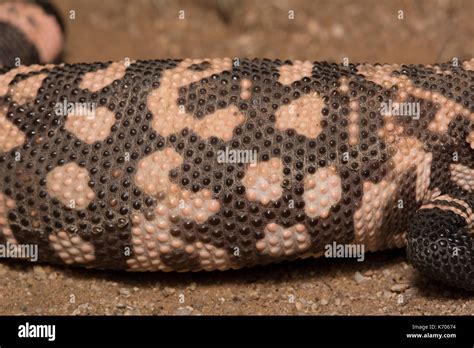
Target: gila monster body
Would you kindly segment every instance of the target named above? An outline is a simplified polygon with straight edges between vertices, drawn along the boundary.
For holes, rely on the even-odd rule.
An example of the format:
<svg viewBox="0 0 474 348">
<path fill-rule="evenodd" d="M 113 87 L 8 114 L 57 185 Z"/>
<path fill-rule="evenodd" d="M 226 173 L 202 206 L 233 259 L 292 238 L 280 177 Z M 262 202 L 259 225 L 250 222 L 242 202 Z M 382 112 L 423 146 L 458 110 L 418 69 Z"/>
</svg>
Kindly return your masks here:
<svg viewBox="0 0 474 348">
<path fill-rule="evenodd" d="M 473 256 L 474 252 L 474 59 L 433 65 L 379 65 L 260 59 L 180 59 L 7 67 L 9 60 L 0 54 L 4 67 L 0 75 L 0 243 L 39 245 L 39 261 L 104 269 L 124 269 L 134 271 L 175 271 L 224 270 L 324 254 L 326 244 L 363 244 L 368 251 L 406 247 L 408 260 L 422 273 L 453 286 L 474 290 Z M 387 105 L 413 107 L 408 115 L 395 108 L 382 112 Z"/>
</svg>

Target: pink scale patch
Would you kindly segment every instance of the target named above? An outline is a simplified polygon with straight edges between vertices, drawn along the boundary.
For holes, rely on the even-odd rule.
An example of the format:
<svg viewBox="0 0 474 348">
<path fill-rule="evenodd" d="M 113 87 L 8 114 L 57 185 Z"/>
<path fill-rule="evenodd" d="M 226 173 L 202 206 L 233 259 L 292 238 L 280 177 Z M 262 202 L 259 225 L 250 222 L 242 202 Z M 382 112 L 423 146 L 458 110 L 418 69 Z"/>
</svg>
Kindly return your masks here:
<svg viewBox="0 0 474 348">
<path fill-rule="evenodd" d="M 297 133 L 312 138 L 316 138 L 320 133 L 322 128 L 320 124 L 322 117 L 322 110 L 324 107 L 324 101 L 316 92 L 303 96 L 287 105 L 281 106 L 276 112 L 276 124 L 277 128 L 283 131 L 289 129 L 295 129 Z"/>
<path fill-rule="evenodd" d="M 162 262 L 160 255 L 183 249 L 185 244 L 182 240 L 171 235 L 170 231 L 168 218 L 156 213 L 153 217 L 146 218 L 142 213 L 132 215 L 132 245 L 133 251 L 132 256 L 126 261 L 132 271 L 171 271 L 174 270 Z"/>
<path fill-rule="evenodd" d="M 400 65 L 396 64 L 373 65 L 369 64 L 361 64 L 357 66 L 358 73 L 364 76 L 368 80 L 383 87 L 388 89 L 395 85 L 402 89 L 407 85 L 411 85 L 411 83 L 406 75 L 396 76 L 392 76 L 392 72 L 400 69 Z"/>
<path fill-rule="evenodd" d="M 350 102 L 350 106 L 351 110 L 348 117 L 349 121 L 348 132 L 349 130 L 349 144 L 353 146 L 357 145 L 359 142 L 359 136 L 360 130 L 359 123 L 360 119 L 359 112 L 359 102 L 354 100 Z"/>
<path fill-rule="evenodd" d="M 415 169 L 416 175 L 416 200 L 419 202 L 425 202 L 431 199 L 428 188 L 430 183 L 432 157 L 432 153 L 426 152 L 425 153 L 423 144 L 415 138 L 411 137 L 404 137 L 399 139 L 397 144 L 398 150 L 391 162 L 395 168 L 392 176 L 391 180 L 395 180 L 396 175 L 408 172 L 413 169 Z"/>
<path fill-rule="evenodd" d="M 265 237 L 256 243 L 256 248 L 259 253 L 265 254 L 274 257 L 290 256 L 304 253 L 311 245 L 310 237 L 304 225 L 298 224 L 286 229 L 283 227 L 275 223 L 270 223 L 264 228 Z"/>
<path fill-rule="evenodd" d="M 277 201 L 281 196 L 283 191 L 282 187 L 283 177 L 283 166 L 281 160 L 278 158 L 273 158 L 266 162 L 262 162 L 248 168 L 243 181 L 246 191 L 247 199 L 251 201 L 258 201 L 264 205 L 266 205 L 271 201 Z"/>
<path fill-rule="evenodd" d="M 471 131 L 468 135 L 466 141 L 467 139 L 467 141 L 470 145 L 471 148 L 474 149 L 474 131 Z"/>
<path fill-rule="evenodd" d="M 200 224 L 205 222 L 209 217 L 217 213 L 220 208 L 220 204 L 218 200 L 212 198 L 212 192 L 208 190 L 204 190 L 194 193 L 187 190 L 182 190 L 175 184 L 171 184 L 165 198 L 160 200 L 156 208 L 156 213 L 167 218 L 173 216 L 193 220 Z"/>
<path fill-rule="evenodd" d="M 474 71 L 474 58 L 469 59 L 471 60 L 467 60 L 463 62 L 463 68 L 466 70 L 470 71 Z"/>
<path fill-rule="evenodd" d="M 115 114 L 106 107 L 98 107 L 95 111 L 94 115 L 81 115 L 69 114 L 65 123 L 65 128 L 72 133 L 78 138 L 88 144 L 92 144 L 96 142 L 105 140 L 111 133 L 111 128 L 115 122 Z"/>
<path fill-rule="evenodd" d="M 305 203 L 305 212 L 309 217 L 316 218 L 314 217 L 328 218 L 331 207 L 339 202 L 341 198 L 342 192 L 341 180 L 334 167 L 330 167 L 328 168 L 320 168 L 313 174 L 306 177 L 305 182 L 305 191 L 303 195 Z"/>
<path fill-rule="evenodd" d="M 22 74 L 26 74 L 30 72 L 37 72 L 42 70 L 46 68 L 51 68 L 53 65 L 40 66 L 42 65 L 36 65 L 24 66 L 22 65 L 17 68 L 13 69 L 2 75 L 0 75 L 0 96 L 5 96 L 8 92 L 10 87 L 9 85 L 14 79 L 17 75 Z"/>
<path fill-rule="evenodd" d="M 194 243 L 194 244 L 187 246 L 185 250 L 189 253 L 194 251 L 198 256 L 199 262 L 203 270 L 209 271 L 218 270 L 224 270 L 232 268 L 231 262 L 227 252 L 223 249 L 218 248 L 210 244 L 199 242 Z"/>
<path fill-rule="evenodd" d="M 127 67 L 133 62 L 120 61 L 112 63 L 106 68 L 91 72 L 86 73 L 80 82 L 79 87 L 83 89 L 87 89 L 92 92 L 96 92 L 113 83 L 113 81 L 121 79 L 125 76 L 126 71 Z"/>
<path fill-rule="evenodd" d="M 356 237 L 354 243 L 363 244 L 367 247 L 368 251 L 374 251 L 386 248 L 388 243 L 390 247 L 401 247 L 405 244 L 402 237 L 396 239 L 392 241 L 387 241 L 378 235 L 383 222 L 383 212 L 396 194 L 398 185 L 394 182 L 383 180 L 376 184 L 369 182 L 365 182 L 363 186 L 363 197 L 361 207 L 354 214 L 354 225 Z"/>
<path fill-rule="evenodd" d="M 161 151 L 157 151 L 140 160 L 138 164 L 138 169 L 134 179 L 137 186 L 144 190 L 144 192 L 150 195 L 156 195 L 161 192 L 165 193 L 169 191 L 171 186 L 169 179 L 169 171 L 179 166 L 183 163 L 183 159 L 174 149 L 168 148 Z"/>
<path fill-rule="evenodd" d="M 48 173 L 46 179 L 47 181 L 46 186 L 49 194 L 53 197 L 57 198 L 64 205 L 72 209 L 79 210 L 86 208 L 91 201 L 95 198 L 95 195 L 88 185 L 90 179 L 88 171 L 74 163 L 68 163 L 68 164 L 54 168 L 51 172 Z"/>
<path fill-rule="evenodd" d="M 438 65 L 427 65 L 426 67 L 432 68 L 435 72 L 436 74 L 445 75 L 452 75 L 452 72 L 449 70 L 442 70 L 442 68 Z"/>
<path fill-rule="evenodd" d="M 241 90 L 240 94 L 240 98 L 243 100 L 247 100 L 250 98 L 251 94 L 251 93 L 250 89 L 252 85 L 252 81 L 248 79 L 242 79 L 240 83 Z"/>
<path fill-rule="evenodd" d="M 459 164 L 450 164 L 451 180 L 465 190 L 470 192 L 474 192 L 474 170 L 466 166 Z"/>
<path fill-rule="evenodd" d="M 39 88 L 40 88 L 44 80 L 48 75 L 48 74 L 43 73 L 38 75 L 34 75 L 25 79 L 10 87 L 9 92 L 13 100 L 19 104 L 24 104 L 28 102 L 32 101 L 37 97 Z"/>
<path fill-rule="evenodd" d="M 349 86 L 349 81 L 347 77 L 343 77 L 339 79 L 340 84 L 338 90 L 343 93 L 348 93 L 350 89 Z"/>
<path fill-rule="evenodd" d="M 71 235 L 63 231 L 59 231 L 61 232 L 49 234 L 49 241 L 51 246 L 59 257 L 67 264 L 85 264 L 95 260 L 95 252 L 93 244 L 84 240 L 78 235 Z"/>
<path fill-rule="evenodd" d="M 349 139 L 348 141 L 351 146 L 356 146 L 359 142 L 359 129 L 360 131 L 359 122 L 359 102 L 355 99 L 351 99 L 349 105 L 351 110 L 348 116 L 349 123 L 348 127 Z M 343 77 L 339 79 L 340 85 L 338 90 L 343 93 L 347 94 L 350 90 L 349 85 L 349 81 L 347 77 Z"/>
<path fill-rule="evenodd" d="M 297 60 L 291 65 L 283 65 L 278 69 L 280 76 L 278 81 L 284 85 L 289 85 L 296 81 L 303 79 L 305 77 L 311 77 L 312 75 L 313 64 L 309 61 L 301 61 Z"/>
<path fill-rule="evenodd" d="M 227 108 L 218 110 L 200 120 L 190 119 L 188 120 L 190 128 L 194 130 L 197 134 L 203 138 L 207 139 L 214 136 L 227 141 L 231 139 L 233 134 L 233 130 L 241 123 L 245 120 L 245 116 L 240 112 L 236 106 L 232 105 Z"/>
</svg>

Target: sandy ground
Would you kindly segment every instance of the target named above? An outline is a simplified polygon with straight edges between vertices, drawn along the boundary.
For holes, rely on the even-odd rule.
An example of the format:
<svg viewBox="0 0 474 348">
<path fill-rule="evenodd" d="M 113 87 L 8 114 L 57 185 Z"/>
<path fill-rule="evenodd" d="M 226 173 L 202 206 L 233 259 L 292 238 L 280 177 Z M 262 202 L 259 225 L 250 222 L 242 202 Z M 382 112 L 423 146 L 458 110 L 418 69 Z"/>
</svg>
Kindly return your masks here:
<svg viewBox="0 0 474 348">
<path fill-rule="evenodd" d="M 305 1 L 246 1 L 82 0 L 56 0 L 68 28 L 68 39 L 64 57 L 66 62 L 86 62 L 104 60 L 185 57 L 238 56 L 341 61 L 345 56 L 351 61 L 429 63 L 474 56 L 474 26 L 471 15 L 474 11 L 474 2 L 470 1 Z M 186 274 L 132 274 L 124 272 L 106 272 L 9 262 L 0 263 L 0 314 L 58 314 L 62 315 L 119 314 L 336 314 L 434 314 L 472 315 L 474 311 L 474 296 L 462 291 L 439 286 L 421 277 L 406 262 L 404 250 L 369 253 L 363 263 L 350 260 L 312 259 L 236 271 Z"/>
<path fill-rule="evenodd" d="M 44 314 L 75 315 L 104 314 L 109 315 L 170 314 L 185 315 L 189 314 L 200 315 L 292 314 L 363 315 L 405 314 L 426 315 L 471 315 L 474 311 L 474 299 L 468 293 L 435 285 L 420 277 L 405 261 L 404 252 L 398 251 L 370 254 L 363 263 L 350 260 L 309 259 L 236 271 L 179 274 L 163 273 L 149 273 L 139 274 L 71 269 L 13 263 L 0 264 L 0 285 L 2 289 L 0 301 L 0 313 L 19 314 Z"/>
</svg>

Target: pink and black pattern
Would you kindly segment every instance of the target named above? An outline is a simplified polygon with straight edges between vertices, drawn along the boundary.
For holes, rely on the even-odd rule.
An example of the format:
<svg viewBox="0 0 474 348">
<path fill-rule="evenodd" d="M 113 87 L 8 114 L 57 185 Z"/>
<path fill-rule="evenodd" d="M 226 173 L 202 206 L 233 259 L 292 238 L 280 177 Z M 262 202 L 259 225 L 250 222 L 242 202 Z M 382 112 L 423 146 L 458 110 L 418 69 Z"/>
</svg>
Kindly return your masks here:
<svg viewBox="0 0 474 348">
<path fill-rule="evenodd" d="M 0 243 L 38 243 L 41 261 L 108 269 L 188 271 L 236 268 L 322 254 L 327 243 L 362 243 L 370 251 L 407 245 L 408 259 L 424 273 L 455 286 L 474 290 L 472 213 L 474 202 L 470 175 L 474 175 L 474 60 L 430 66 L 398 65 L 339 64 L 242 58 L 236 59 L 168 60 L 51 65 L 33 68 L 3 68 L 0 83 L 0 180 Z M 69 112 L 62 116 L 55 111 L 58 105 L 94 105 L 94 116 L 89 118 Z M 417 115 L 382 114 L 383 106 L 396 103 L 420 106 Z M 219 154 L 235 150 L 256 154 L 256 162 L 219 161 Z"/>
</svg>

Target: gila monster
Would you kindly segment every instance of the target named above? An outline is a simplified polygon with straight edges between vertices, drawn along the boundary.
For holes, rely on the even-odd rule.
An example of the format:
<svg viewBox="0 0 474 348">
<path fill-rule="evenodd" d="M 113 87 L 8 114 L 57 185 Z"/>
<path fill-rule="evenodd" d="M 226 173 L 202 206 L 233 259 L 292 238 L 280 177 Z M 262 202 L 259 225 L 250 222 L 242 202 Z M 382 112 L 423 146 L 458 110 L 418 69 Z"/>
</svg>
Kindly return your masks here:
<svg viewBox="0 0 474 348">
<path fill-rule="evenodd" d="M 325 246 L 332 243 L 364 245 L 367 251 L 406 247 L 408 260 L 423 274 L 453 286 L 474 291 L 474 59 L 433 65 L 393 64 L 355 64 L 263 59 L 191 59 L 145 60 L 49 65 L 59 51 L 64 31 L 53 12 L 29 3 L 0 5 L 0 137 L 0 244 L 34 244 L 39 246 L 39 261 L 104 269 L 124 269 L 134 271 L 173 271 L 224 270 L 324 254 Z M 40 18 L 33 24 L 20 19 L 28 14 Z M 382 112 L 387 105 L 399 105 L 399 109 Z M 411 113 L 403 114 L 403 106 L 413 106 Z M 14 65 L 19 56 L 24 64 Z"/>
</svg>

